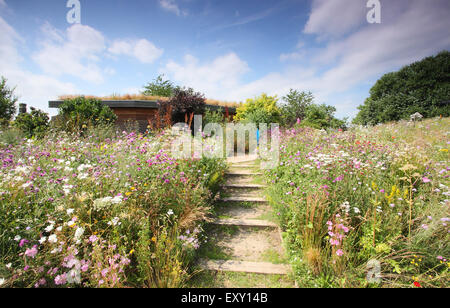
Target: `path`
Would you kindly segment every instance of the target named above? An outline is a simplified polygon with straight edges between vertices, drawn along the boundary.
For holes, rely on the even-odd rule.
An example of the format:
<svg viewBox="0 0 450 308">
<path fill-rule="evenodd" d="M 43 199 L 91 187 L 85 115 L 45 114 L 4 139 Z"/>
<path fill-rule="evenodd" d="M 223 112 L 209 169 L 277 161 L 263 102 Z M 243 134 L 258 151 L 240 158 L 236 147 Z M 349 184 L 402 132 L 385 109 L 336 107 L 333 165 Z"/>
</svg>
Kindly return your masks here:
<svg viewBox="0 0 450 308">
<path fill-rule="evenodd" d="M 235 158 L 230 160 L 226 183 L 222 188 L 222 200 L 216 207 L 216 219 L 208 229 L 208 242 L 202 248 L 202 258 L 199 262 L 200 267 L 205 271 L 197 279 L 196 287 L 292 287 L 292 283 L 286 275 L 290 273 L 290 268 L 287 264 L 283 248 L 280 230 L 274 219 L 271 208 L 264 197 L 265 186 L 261 178 L 258 162 L 255 157 L 245 160 Z"/>
</svg>

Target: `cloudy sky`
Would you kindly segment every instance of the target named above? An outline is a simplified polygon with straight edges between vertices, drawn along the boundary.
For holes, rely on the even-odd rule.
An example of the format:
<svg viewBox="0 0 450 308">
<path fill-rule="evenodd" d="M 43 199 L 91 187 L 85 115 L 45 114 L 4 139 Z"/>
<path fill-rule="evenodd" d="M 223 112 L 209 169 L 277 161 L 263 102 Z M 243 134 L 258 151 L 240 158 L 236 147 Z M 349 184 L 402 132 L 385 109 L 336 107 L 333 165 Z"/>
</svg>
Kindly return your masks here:
<svg viewBox="0 0 450 308">
<path fill-rule="evenodd" d="M 214 99 L 241 101 L 263 93 L 283 95 L 291 88 L 313 91 L 319 103 L 335 105 L 340 117 L 353 117 L 375 81 L 384 74 L 450 47 L 450 0 L 381 0 L 381 24 L 368 24 L 367 19 L 367 0 L 114 0 L 81 0 L 81 24 L 69 24 L 66 17 L 70 9 L 66 7 L 67 0 L 0 0 L 0 72 L 16 90 L 22 101 L 54 114 L 48 107 L 48 101 L 64 94 L 108 95 L 112 94 L 138 93 L 146 83 L 162 73 L 179 85 L 190 86 Z"/>
</svg>

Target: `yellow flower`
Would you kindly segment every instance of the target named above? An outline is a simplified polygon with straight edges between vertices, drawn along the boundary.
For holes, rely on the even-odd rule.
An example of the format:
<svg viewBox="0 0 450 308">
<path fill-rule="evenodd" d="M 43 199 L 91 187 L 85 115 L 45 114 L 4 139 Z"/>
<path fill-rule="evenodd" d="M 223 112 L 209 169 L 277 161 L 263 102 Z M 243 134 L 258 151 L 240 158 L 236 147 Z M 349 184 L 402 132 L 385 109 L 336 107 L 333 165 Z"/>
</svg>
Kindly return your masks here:
<svg viewBox="0 0 450 308">
<path fill-rule="evenodd" d="M 152 237 L 152 239 L 151 240 L 156 243 L 156 237 Z"/>
<path fill-rule="evenodd" d="M 133 193 L 131 192 L 126 192 L 125 195 L 127 196 L 129 196 Z"/>
<path fill-rule="evenodd" d="M 133 191 L 137 189 L 135 187 L 131 187 L 132 192 Z"/>
<path fill-rule="evenodd" d="M 133 248 L 129 253 L 130 255 L 134 253 L 135 250 Z"/>
<path fill-rule="evenodd" d="M 448 149 L 441 149 L 438 151 L 443 152 L 448 152 Z"/>
</svg>

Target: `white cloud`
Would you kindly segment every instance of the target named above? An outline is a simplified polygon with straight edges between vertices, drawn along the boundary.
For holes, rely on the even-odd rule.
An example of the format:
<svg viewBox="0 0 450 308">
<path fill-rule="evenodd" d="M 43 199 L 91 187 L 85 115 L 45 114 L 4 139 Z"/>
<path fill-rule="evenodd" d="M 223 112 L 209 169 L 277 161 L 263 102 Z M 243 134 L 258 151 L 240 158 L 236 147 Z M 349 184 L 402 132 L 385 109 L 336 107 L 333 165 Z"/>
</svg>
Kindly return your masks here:
<svg viewBox="0 0 450 308">
<path fill-rule="evenodd" d="M 64 75 L 69 75 L 77 77 L 86 81 L 97 83 L 103 83 L 103 78 L 102 69 L 97 65 L 105 48 L 105 39 L 100 32 L 88 26 L 76 24 L 67 29 L 66 33 L 62 33 L 46 23 L 42 28 L 44 38 L 41 44 L 41 49 L 33 55 L 33 59 L 41 68 L 46 73 L 58 77 Z"/>
<path fill-rule="evenodd" d="M 135 40 L 136 41 L 128 40 L 118 40 L 114 41 L 112 45 L 108 50 L 111 54 L 116 55 L 126 55 L 137 58 L 140 62 L 149 64 L 153 62 L 162 56 L 164 50 L 156 47 L 153 43 L 145 39 Z"/>
<path fill-rule="evenodd" d="M 8 79 L 8 85 L 12 87 L 16 87 L 15 93 L 19 96 L 20 101 L 44 110 L 48 110 L 48 100 L 57 98 L 57 95 L 75 93 L 77 90 L 73 84 L 60 81 L 54 78 L 40 74 L 36 74 L 21 68 L 20 65 L 23 60 L 18 51 L 23 43 L 23 39 L 15 32 L 15 30 L 0 17 L 0 69 L 1 75 Z"/>
<path fill-rule="evenodd" d="M 362 0 L 314 0 L 312 6 L 312 10 L 310 14 L 309 19 L 303 31 L 308 34 L 317 34 L 324 37 L 331 36 L 339 36 L 347 33 L 363 23 L 366 19 L 367 10 L 366 9 L 366 1 Z"/>
<path fill-rule="evenodd" d="M 450 47 L 450 37 L 448 33 L 450 22 L 448 15 L 450 11 L 450 2 L 446 0 L 432 0 L 428 1 L 414 0 L 398 0 L 389 2 L 383 2 L 382 19 L 382 24 L 363 24 L 357 28 L 351 28 L 352 22 L 337 32 L 331 27 L 327 29 L 325 23 L 320 26 L 316 23 L 316 33 L 318 37 L 328 36 L 325 47 L 318 49 L 305 49 L 289 54 L 280 54 L 280 60 L 299 60 L 304 53 L 304 58 L 309 60 L 308 66 L 290 67 L 277 73 L 272 73 L 248 84 L 240 86 L 234 93 L 238 97 L 264 92 L 284 94 L 289 87 L 305 90 L 310 90 L 323 102 L 330 103 L 336 106 L 341 114 L 343 110 L 348 111 L 350 104 L 354 104 L 354 109 L 358 105 L 363 103 L 364 97 L 357 98 L 353 95 L 351 99 L 339 100 L 340 96 L 350 93 L 357 87 L 374 81 L 386 72 L 397 70 L 401 67 Z M 338 24 L 341 17 L 338 13 L 329 10 L 325 16 L 323 6 L 313 6 L 312 16 L 321 16 L 331 24 Z M 349 32 L 336 40 L 335 35 Z M 309 67 L 313 73 L 308 76 Z M 315 1 L 325 5 L 324 1 Z M 362 16 L 366 16 L 366 11 Z"/>
<path fill-rule="evenodd" d="M 196 90 L 204 93 L 211 98 L 216 98 L 225 99 L 230 91 L 239 85 L 242 75 L 249 71 L 247 63 L 239 58 L 235 53 L 231 53 L 218 57 L 210 62 L 200 63 L 199 60 L 191 55 L 184 56 L 184 63 L 180 64 L 173 61 L 168 62 L 162 72 L 173 78 L 177 82 L 183 85 L 192 87 Z"/>
<path fill-rule="evenodd" d="M 184 16 L 188 15 L 187 11 L 183 10 L 181 10 L 175 0 L 159 0 L 159 3 L 162 8 L 170 12 L 174 13 L 178 16 Z"/>
</svg>

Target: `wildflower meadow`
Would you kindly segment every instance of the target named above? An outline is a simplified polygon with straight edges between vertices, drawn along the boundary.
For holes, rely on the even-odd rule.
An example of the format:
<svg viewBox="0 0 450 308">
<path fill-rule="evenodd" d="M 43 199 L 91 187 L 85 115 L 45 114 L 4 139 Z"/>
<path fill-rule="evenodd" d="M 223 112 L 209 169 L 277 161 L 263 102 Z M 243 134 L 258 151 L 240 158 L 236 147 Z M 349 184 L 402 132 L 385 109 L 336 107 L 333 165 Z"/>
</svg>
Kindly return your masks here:
<svg viewBox="0 0 450 308">
<path fill-rule="evenodd" d="M 450 199 L 449 135 L 450 123 L 449 118 L 435 118 L 420 122 L 403 121 L 366 128 L 357 126 L 346 130 L 322 131 L 296 126 L 283 132 L 279 168 L 265 172 L 269 188 L 268 196 L 282 227 L 295 277 L 300 286 L 309 287 L 448 287 L 450 260 Z"/>
<path fill-rule="evenodd" d="M 209 202 L 225 168 L 224 161 L 216 159 L 175 160 L 165 145 L 166 136 L 162 134 L 152 137 L 134 133 L 119 133 L 109 138 L 99 139 L 97 134 L 87 134 L 82 138 L 59 132 L 40 139 L 23 139 L 15 144 L 2 144 L 0 148 L 0 211 L 2 215 L 0 222 L 0 276 L 3 287 L 181 287 L 188 277 L 187 267 L 199 245 L 199 235 L 209 210 Z"/>
</svg>

